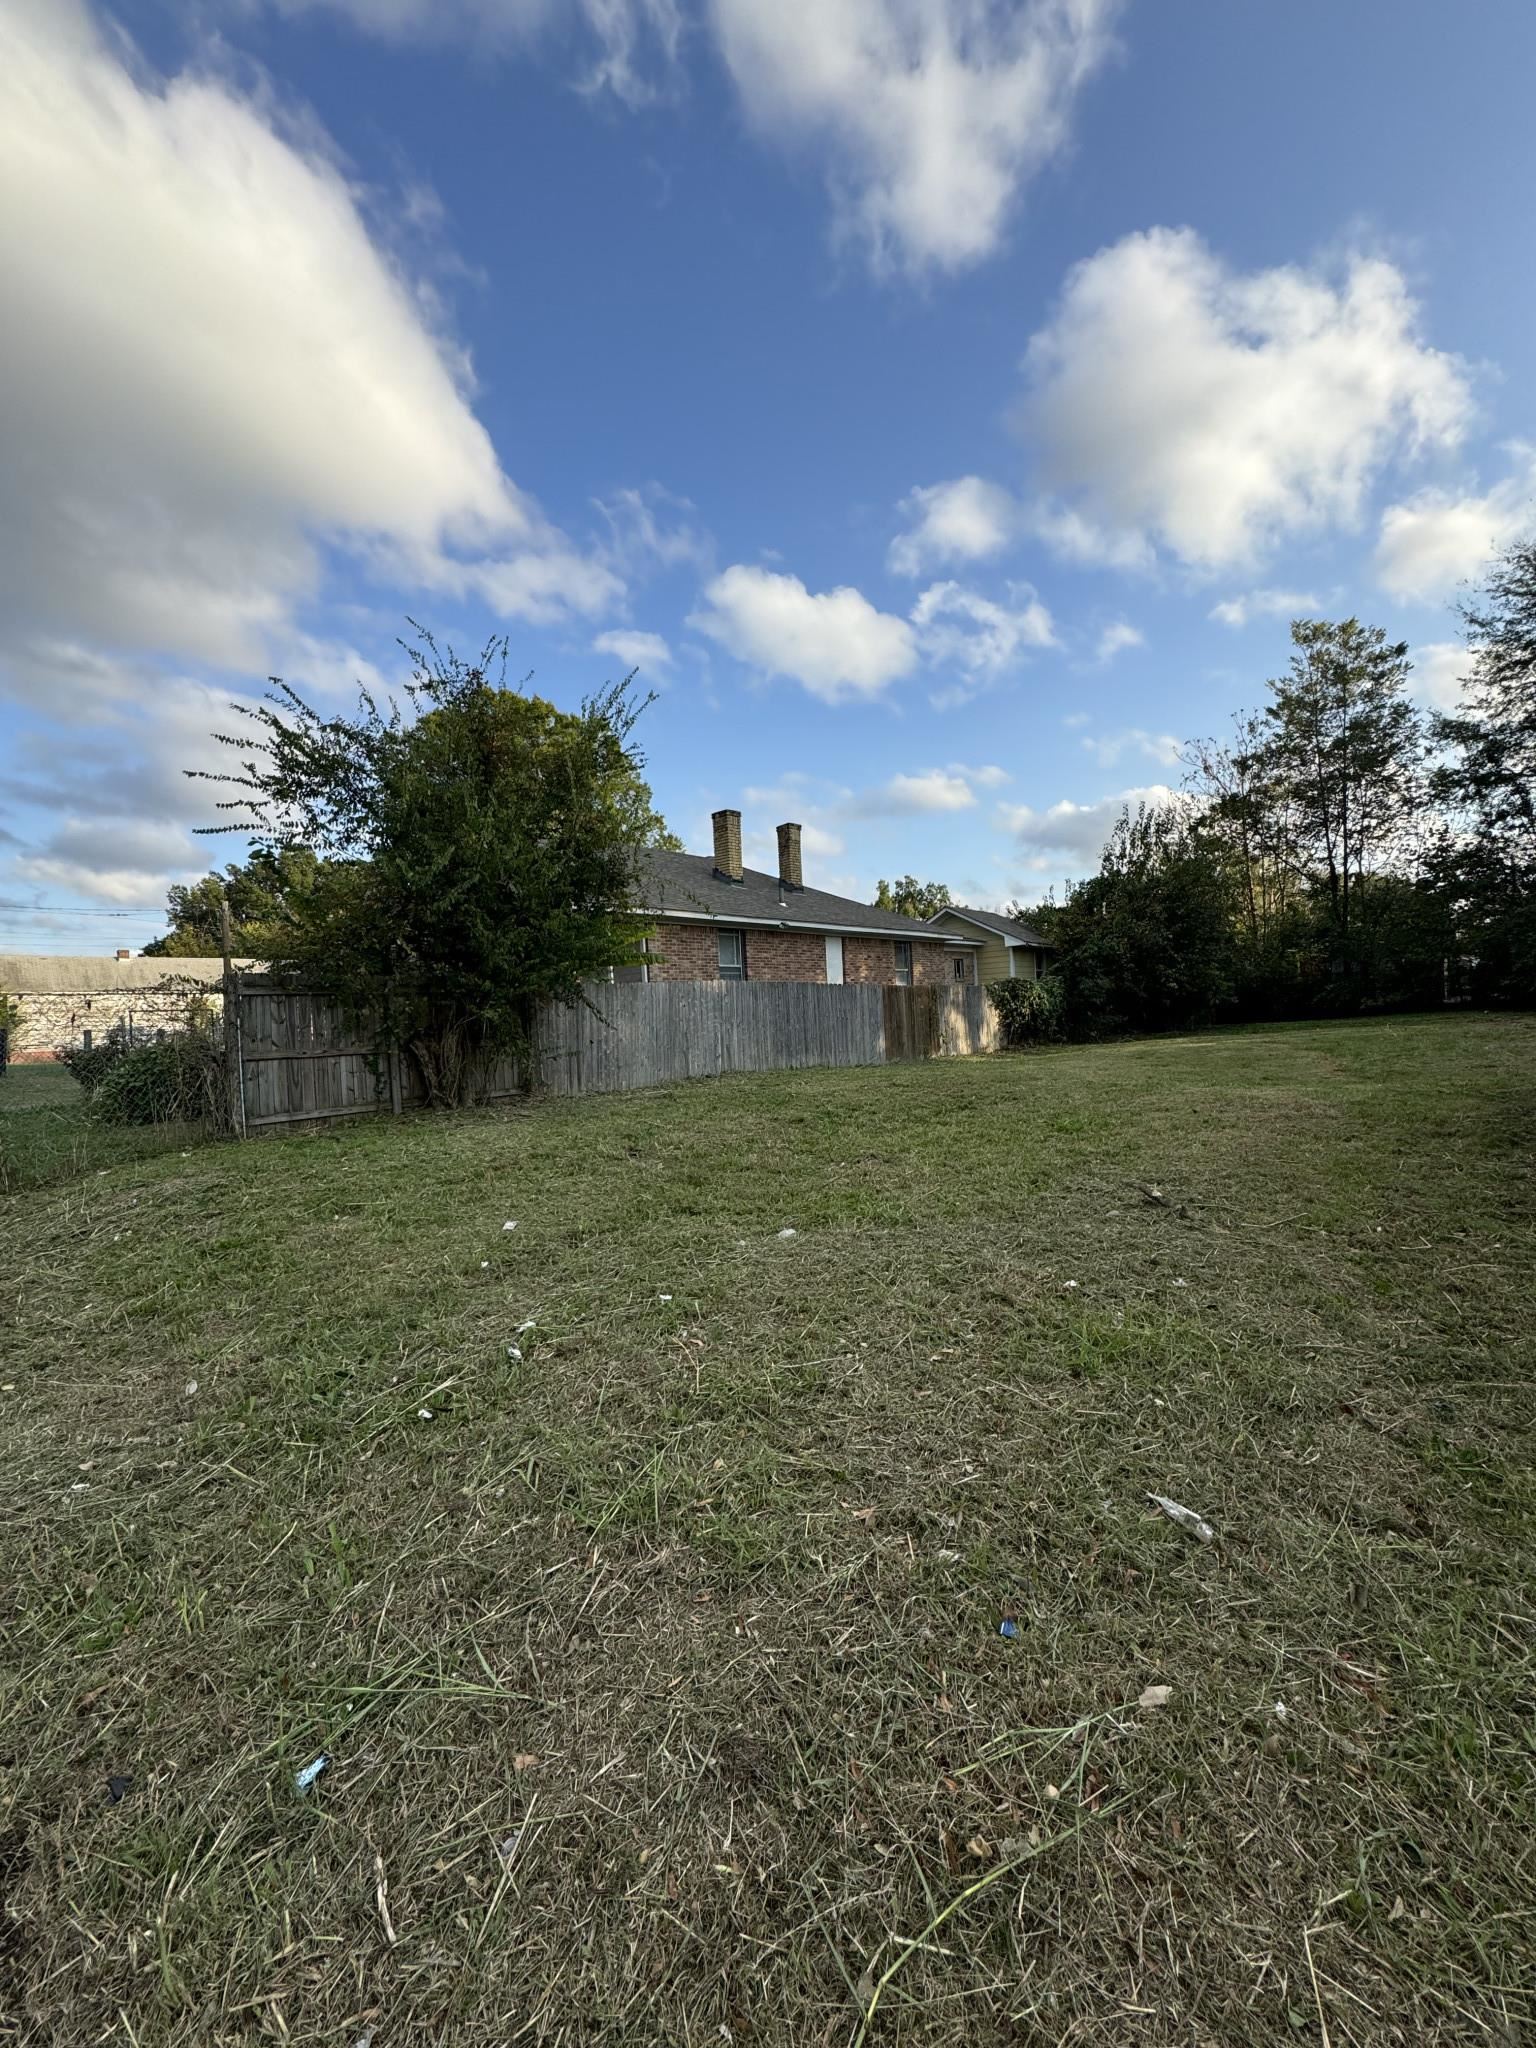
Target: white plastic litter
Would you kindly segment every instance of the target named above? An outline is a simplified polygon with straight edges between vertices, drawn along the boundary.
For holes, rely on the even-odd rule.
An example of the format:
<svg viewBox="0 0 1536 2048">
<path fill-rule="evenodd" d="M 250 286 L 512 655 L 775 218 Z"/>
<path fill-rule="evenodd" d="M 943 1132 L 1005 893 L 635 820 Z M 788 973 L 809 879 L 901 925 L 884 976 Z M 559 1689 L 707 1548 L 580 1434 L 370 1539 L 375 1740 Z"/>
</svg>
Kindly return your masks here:
<svg viewBox="0 0 1536 2048">
<path fill-rule="evenodd" d="M 521 1361 L 523 1355 L 521 1350 L 516 1344 L 507 1346 L 507 1356 L 514 1361 Z"/>
<path fill-rule="evenodd" d="M 674 1297 L 669 1293 L 660 1293 L 658 1296 L 658 1301 L 663 1304 L 670 1303 Z"/>
<path fill-rule="evenodd" d="M 1210 1524 L 1192 1510 L 1169 1498 L 1155 1493 L 1148 1493 L 1147 1498 L 1169 1518 L 1203 1544 L 1208 1544 L 1215 1540 L 1215 1530 Z"/>
<path fill-rule="evenodd" d="M 535 1329 L 537 1325 L 535 1320 L 530 1318 L 526 1320 L 518 1326 L 518 1334 L 522 1334 Z"/>
<path fill-rule="evenodd" d="M 183 1391 L 187 1397 L 196 1396 L 199 1384 L 197 1380 L 193 1379 L 187 1382 Z"/>
<path fill-rule="evenodd" d="M 504 1232 L 509 1232 L 514 1231 L 517 1227 L 517 1220 L 507 1220 L 502 1227 Z"/>
<path fill-rule="evenodd" d="M 797 1231 L 792 1227 L 786 1227 L 778 1232 L 779 1239 L 789 1239 L 793 1238 L 797 1235 Z"/>
<path fill-rule="evenodd" d="M 489 1267 L 489 1260 L 482 1260 L 480 1263 L 481 1270 L 487 1270 Z"/>
<path fill-rule="evenodd" d="M 1075 1280 L 1068 1279 L 1062 1283 L 1062 1291 L 1068 1291 L 1077 1290 L 1080 1284 Z"/>
<path fill-rule="evenodd" d="M 305 1793 L 328 1767 L 330 1761 L 328 1755 L 322 1754 L 295 1773 L 294 1783 L 296 1791 L 300 1794 Z"/>
<path fill-rule="evenodd" d="M 1159 1709 L 1166 1705 L 1171 1695 L 1172 1687 L 1164 1683 L 1146 1686 L 1137 1701 L 1137 1707 L 1147 1710 Z"/>
<path fill-rule="evenodd" d="M 434 1412 L 428 1407 L 423 1406 L 417 1410 L 418 1419 L 425 1421 L 429 1421 L 434 1419 Z"/>
</svg>

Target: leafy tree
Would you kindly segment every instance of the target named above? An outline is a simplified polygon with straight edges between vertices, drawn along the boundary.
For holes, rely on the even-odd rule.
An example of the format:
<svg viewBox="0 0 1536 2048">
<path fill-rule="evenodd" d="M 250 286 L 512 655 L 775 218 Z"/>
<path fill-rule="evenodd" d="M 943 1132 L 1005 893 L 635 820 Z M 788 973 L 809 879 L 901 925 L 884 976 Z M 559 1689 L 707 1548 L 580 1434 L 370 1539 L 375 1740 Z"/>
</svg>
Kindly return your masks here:
<svg viewBox="0 0 1536 2048">
<path fill-rule="evenodd" d="M 935 882 L 922 882 L 910 874 L 891 882 L 881 879 L 877 883 L 876 906 L 924 922 L 951 904 L 952 898 L 946 885 Z"/>
<path fill-rule="evenodd" d="M 320 863 L 308 847 L 254 848 L 245 863 L 233 863 L 189 886 L 173 885 L 168 892 L 169 932 L 142 948 L 147 956 L 216 958 L 222 950 L 221 904 L 228 897 L 232 948 L 235 955 L 267 959 L 276 942 L 278 929 L 293 918 L 296 898 L 314 887 Z"/>
<path fill-rule="evenodd" d="M 1007 907 L 1006 916 L 1033 929 L 1046 941 L 1052 940 L 1062 906 L 1057 902 L 1053 887 L 1044 896 L 1031 905 L 1015 899 Z"/>
<path fill-rule="evenodd" d="M 1504 999 L 1536 1000 L 1536 540 L 1535 536 L 1508 549 L 1490 574 L 1485 590 L 1462 607 L 1469 640 L 1468 670 L 1458 711 L 1435 720 L 1435 738 L 1448 754 L 1431 778 L 1434 795 L 1452 811 L 1457 828 L 1438 841 L 1430 863 L 1442 888 L 1461 908 L 1464 946 L 1478 957 L 1478 979 L 1485 993 Z"/>
<path fill-rule="evenodd" d="M 1299 846 L 1293 798 L 1283 777 L 1277 747 L 1262 715 L 1242 713 L 1234 717 L 1231 741 L 1198 740 L 1187 749 L 1188 785 L 1202 802 L 1201 833 L 1228 865 L 1247 942 L 1261 948 L 1275 926 L 1291 917 L 1301 888 L 1304 863 Z"/>
<path fill-rule="evenodd" d="M 219 807 L 264 846 L 305 845 L 320 855 L 311 886 L 294 896 L 268 956 L 275 972 L 338 997 L 414 1057 L 433 1102 L 463 1102 L 487 1059 L 526 1052 L 537 1004 L 580 1001 L 583 983 L 638 955 L 644 925 L 635 910 L 645 856 L 662 834 L 631 733 L 641 710 L 627 683 L 606 688 L 573 714 L 504 685 L 505 643 L 493 642 L 477 662 L 466 662 L 422 635 L 406 690 L 415 720 L 362 694 L 355 717 L 324 718 L 281 681 L 249 715 L 256 735 L 237 772 L 213 777 L 240 792 Z"/>
<path fill-rule="evenodd" d="M 1332 930 L 1342 949 L 1362 904 L 1360 879 L 1403 859 L 1422 807 L 1424 738 L 1421 720 L 1406 694 L 1410 667 L 1406 642 L 1389 643 L 1383 630 L 1350 618 L 1341 623 L 1297 619 L 1290 630 L 1295 649 L 1287 675 L 1270 683 L 1271 699 L 1258 720 L 1254 774 L 1263 800 L 1283 810 L 1283 829 L 1271 828 L 1270 843 L 1282 865 L 1290 865 L 1298 879 L 1323 893 Z"/>
<path fill-rule="evenodd" d="M 1234 970 L 1232 890 L 1222 865 L 1179 809 L 1140 807 L 1134 816 L 1123 811 L 1104 850 L 1099 873 L 1073 889 L 1053 924 L 1064 1021 L 1074 1036 L 1089 1036 L 1104 1032 L 1185 1028 L 1211 1020 L 1231 998 Z"/>
<path fill-rule="evenodd" d="M 1270 701 L 1259 713 L 1238 715 L 1230 741 L 1197 741 L 1189 751 L 1189 786 L 1201 804 L 1198 835 L 1222 865 L 1234 904 L 1237 1005 L 1247 1015 L 1265 1015 L 1407 1001 L 1407 989 L 1427 986 L 1420 942 L 1430 929 L 1445 930 L 1440 907 L 1410 901 L 1388 883 L 1405 883 L 1419 865 L 1425 792 L 1423 724 L 1407 696 L 1407 646 L 1352 618 L 1341 623 L 1299 619 L 1290 628 L 1295 651 L 1287 675 L 1269 683 Z M 1413 928 L 1412 965 L 1390 952 Z"/>
</svg>

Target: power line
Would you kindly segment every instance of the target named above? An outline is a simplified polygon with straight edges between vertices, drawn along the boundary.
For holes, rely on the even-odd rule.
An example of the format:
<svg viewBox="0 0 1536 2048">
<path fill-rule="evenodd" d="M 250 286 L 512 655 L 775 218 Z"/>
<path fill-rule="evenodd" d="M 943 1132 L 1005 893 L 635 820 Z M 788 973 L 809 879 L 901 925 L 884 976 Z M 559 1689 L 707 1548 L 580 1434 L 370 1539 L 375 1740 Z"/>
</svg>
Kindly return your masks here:
<svg viewBox="0 0 1536 2048">
<path fill-rule="evenodd" d="M 147 916 L 165 917 L 163 906 L 137 906 L 129 909 L 111 910 L 83 906 L 23 905 L 0 905 L 0 917 L 8 921 L 23 917 L 43 917 L 66 916 L 71 917 L 92 916 L 110 918 L 133 918 Z"/>
</svg>

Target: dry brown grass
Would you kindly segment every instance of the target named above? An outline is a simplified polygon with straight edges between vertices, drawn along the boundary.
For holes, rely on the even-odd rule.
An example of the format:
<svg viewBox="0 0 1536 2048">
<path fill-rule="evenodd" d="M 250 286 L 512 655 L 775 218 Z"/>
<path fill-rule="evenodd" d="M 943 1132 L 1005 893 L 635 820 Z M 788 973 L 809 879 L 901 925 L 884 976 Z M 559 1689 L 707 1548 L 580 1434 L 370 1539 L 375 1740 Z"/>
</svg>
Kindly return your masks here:
<svg viewBox="0 0 1536 2048">
<path fill-rule="evenodd" d="M 1515 2042 L 1533 2019 L 1531 1316 L 1536 1287 L 1531 1020 L 1464 1018 L 1249 1034 L 921 1068 L 774 1076 L 446 1121 L 426 1119 L 128 1164 L 10 1202 L 3 1228 L 8 1502 L 0 2000 L 16 2043 L 427 2043 L 1138 2044 Z M 1220 1531 L 1205 1549 L 1145 1506 L 1149 1489 L 1190 1502 Z M 292 1773 L 322 1751 L 331 1767 L 302 1798 Z"/>
</svg>

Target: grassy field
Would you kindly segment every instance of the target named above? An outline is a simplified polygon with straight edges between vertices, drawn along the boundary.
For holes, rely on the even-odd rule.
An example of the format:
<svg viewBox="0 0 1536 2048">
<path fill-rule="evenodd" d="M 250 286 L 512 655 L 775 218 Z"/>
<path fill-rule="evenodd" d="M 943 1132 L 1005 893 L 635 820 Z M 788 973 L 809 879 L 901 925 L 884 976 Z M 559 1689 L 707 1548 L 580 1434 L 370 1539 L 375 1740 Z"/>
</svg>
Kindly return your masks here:
<svg viewBox="0 0 1536 2048">
<path fill-rule="evenodd" d="M 113 1127 L 89 1116 L 86 1095 L 65 1068 L 51 1061 L 12 1065 L 0 1078 L 0 1197 L 76 1177 L 107 1166 L 181 1150 L 200 1141 L 200 1132 L 181 1126 Z"/>
<path fill-rule="evenodd" d="M 0 2039 L 149 2048 L 252 2042 L 458 2048 L 512 2044 L 1181 2044 L 1517 2043 L 1536 2025 L 1536 1498 L 1531 1391 L 1536 1279 L 1536 1019 L 1460 1017 L 1271 1031 L 915 1067 L 759 1077 L 120 1162 L 0 1202 L 7 1605 L 0 1710 Z M 1147 1505 L 1153 1491 L 1196 1507 L 1218 1534 L 1204 1546 Z"/>
</svg>

